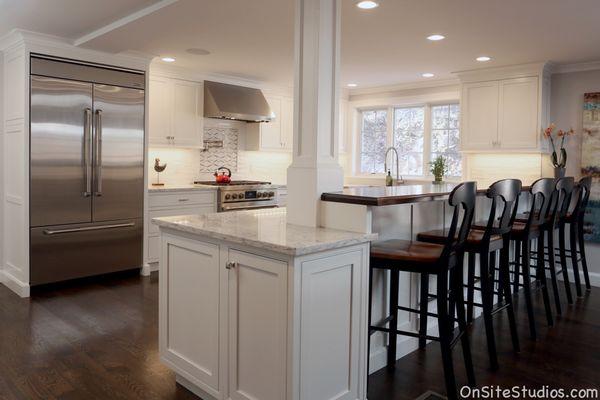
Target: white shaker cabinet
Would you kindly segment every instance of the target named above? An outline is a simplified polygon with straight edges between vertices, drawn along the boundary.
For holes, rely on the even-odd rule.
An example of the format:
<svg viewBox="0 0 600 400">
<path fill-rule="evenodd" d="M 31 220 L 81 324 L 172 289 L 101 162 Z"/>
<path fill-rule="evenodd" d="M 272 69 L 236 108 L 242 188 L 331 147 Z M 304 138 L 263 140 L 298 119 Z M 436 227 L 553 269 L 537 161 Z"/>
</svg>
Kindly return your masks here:
<svg viewBox="0 0 600 400">
<path fill-rule="evenodd" d="M 190 147 L 192 148 L 203 147 L 203 83 L 156 76 L 151 76 L 149 80 L 149 130 L 149 145 L 160 146 Z"/>
<path fill-rule="evenodd" d="M 272 111 L 275 115 L 275 119 L 267 123 L 248 123 L 246 127 L 246 149 L 252 151 L 291 150 L 293 138 L 293 98 L 274 96 L 266 96 L 266 99 Z"/>
<path fill-rule="evenodd" d="M 461 150 L 469 152 L 485 151 L 508 152 L 534 151 L 539 152 L 546 150 L 541 131 L 548 123 L 549 107 L 550 80 L 545 64 L 515 67 L 472 71 L 458 74 L 462 82 L 461 99 Z"/>
</svg>

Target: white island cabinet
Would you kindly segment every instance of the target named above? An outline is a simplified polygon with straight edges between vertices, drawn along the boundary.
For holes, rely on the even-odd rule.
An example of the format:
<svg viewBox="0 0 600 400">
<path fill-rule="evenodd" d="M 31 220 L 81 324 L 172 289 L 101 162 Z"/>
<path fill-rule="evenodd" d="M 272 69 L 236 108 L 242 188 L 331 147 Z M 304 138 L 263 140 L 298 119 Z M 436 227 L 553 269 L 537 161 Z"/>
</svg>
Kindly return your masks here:
<svg viewBox="0 0 600 400">
<path fill-rule="evenodd" d="M 282 208 L 252 211 L 160 218 L 152 220 L 160 227 L 161 241 L 160 278 L 160 359 L 175 372 L 177 381 L 204 399 L 261 400 L 366 400 L 368 272 L 369 241 L 376 235 L 291 225 L 286 223 L 286 210 Z"/>
</svg>

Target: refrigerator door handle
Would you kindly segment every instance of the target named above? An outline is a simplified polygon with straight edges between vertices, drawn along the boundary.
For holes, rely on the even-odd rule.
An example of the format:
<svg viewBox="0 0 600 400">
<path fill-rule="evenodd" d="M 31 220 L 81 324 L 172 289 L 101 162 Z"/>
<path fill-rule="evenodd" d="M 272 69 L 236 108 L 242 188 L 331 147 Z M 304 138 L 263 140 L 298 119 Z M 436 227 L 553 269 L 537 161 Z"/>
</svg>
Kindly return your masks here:
<svg viewBox="0 0 600 400">
<path fill-rule="evenodd" d="M 92 146 L 91 139 L 92 117 L 90 108 L 86 108 L 84 111 L 84 115 L 85 119 L 84 124 L 84 135 L 83 139 L 84 143 L 83 150 L 83 165 L 84 185 L 85 187 L 82 193 L 82 197 L 87 197 L 91 196 L 92 186 L 92 169 L 90 161 L 91 149 Z"/>
<path fill-rule="evenodd" d="M 132 227 L 136 224 L 132 222 L 130 223 L 116 224 L 85 227 L 75 228 L 62 229 L 58 230 L 51 230 L 47 229 L 42 232 L 46 235 L 50 235 L 70 233 L 100 230 L 121 228 Z"/>
<path fill-rule="evenodd" d="M 95 151 L 95 177 L 96 185 L 95 196 L 102 196 L 102 110 L 96 110 L 96 129 L 94 149 Z"/>
</svg>

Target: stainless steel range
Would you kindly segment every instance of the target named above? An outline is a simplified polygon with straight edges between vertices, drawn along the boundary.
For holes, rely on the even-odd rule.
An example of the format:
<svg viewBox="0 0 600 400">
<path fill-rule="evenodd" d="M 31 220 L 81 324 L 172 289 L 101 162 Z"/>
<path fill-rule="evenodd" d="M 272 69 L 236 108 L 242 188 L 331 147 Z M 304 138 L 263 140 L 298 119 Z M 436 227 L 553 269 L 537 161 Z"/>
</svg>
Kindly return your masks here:
<svg viewBox="0 0 600 400">
<path fill-rule="evenodd" d="M 232 181 L 229 183 L 217 183 L 213 181 L 197 181 L 193 184 L 216 186 L 218 187 L 217 200 L 217 211 L 219 212 L 266 208 L 274 208 L 279 206 L 277 187 L 268 182 L 256 181 L 247 181 L 241 180 L 239 181 Z"/>
</svg>

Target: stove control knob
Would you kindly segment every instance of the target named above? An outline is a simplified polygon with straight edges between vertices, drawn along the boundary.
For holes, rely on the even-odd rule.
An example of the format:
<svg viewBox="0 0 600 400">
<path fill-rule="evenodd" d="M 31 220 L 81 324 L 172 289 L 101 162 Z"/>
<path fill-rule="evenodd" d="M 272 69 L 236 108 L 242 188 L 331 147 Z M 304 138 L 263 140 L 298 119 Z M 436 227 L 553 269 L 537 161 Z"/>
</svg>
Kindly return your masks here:
<svg viewBox="0 0 600 400">
<path fill-rule="evenodd" d="M 269 194 L 269 197 L 274 197 L 275 193 L 273 192 L 269 192 L 268 196 Z"/>
<path fill-rule="evenodd" d="M 234 193 L 231 195 L 232 199 L 237 199 L 238 195 L 235 193 Z"/>
<path fill-rule="evenodd" d="M 244 199 L 245 195 L 244 193 L 240 193 L 239 195 L 239 199 Z"/>
<path fill-rule="evenodd" d="M 262 193 L 261 192 L 257 192 L 256 196 L 258 197 L 256 198 L 261 198 L 262 197 Z"/>
<path fill-rule="evenodd" d="M 231 198 L 230 194 L 226 194 L 225 197 L 226 200 L 229 200 Z"/>
</svg>

